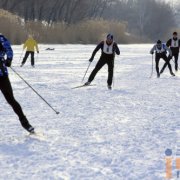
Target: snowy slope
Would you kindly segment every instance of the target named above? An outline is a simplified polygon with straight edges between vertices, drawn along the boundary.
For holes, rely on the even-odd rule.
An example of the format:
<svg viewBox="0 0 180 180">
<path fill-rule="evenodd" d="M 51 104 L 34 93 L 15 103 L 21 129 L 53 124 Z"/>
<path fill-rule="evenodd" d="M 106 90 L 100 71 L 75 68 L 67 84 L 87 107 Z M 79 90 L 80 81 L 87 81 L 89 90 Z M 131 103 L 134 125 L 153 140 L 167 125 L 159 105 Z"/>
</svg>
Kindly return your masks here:
<svg viewBox="0 0 180 180">
<path fill-rule="evenodd" d="M 44 137 L 37 138 L 29 137 L 19 124 L 18 119 L 4 99 L 2 95 L 0 95 L 1 104 L 0 109 L 1 116 L 0 123 L 0 179 L 36 179 L 40 180 L 49 179 L 71 179 L 76 180 L 83 179 L 146 180 L 160 180 L 165 178 L 165 151 L 168 147 L 173 150 L 173 157 L 177 148 L 180 135 L 179 117 L 180 115 L 180 107 L 179 103 L 180 99 L 180 76 L 171 77 L 167 69 L 160 79 L 157 79 L 155 72 L 153 78 L 149 79 L 151 71 L 151 55 L 149 55 L 149 51 L 152 45 L 120 45 L 121 55 L 116 57 L 115 68 L 114 89 L 111 91 L 107 90 L 106 84 L 107 74 L 107 67 L 104 67 L 98 74 L 94 82 L 95 87 L 91 87 L 72 90 L 71 88 L 77 85 L 81 84 L 81 80 L 88 65 L 88 60 L 95 45 L 40 45 L 40 53 L 37 60 L 36 68 L 31 68 L 29 60 L 23 68 L 19 68 L 22 46 L 13 46 L 15 56 L 13 64 L 14 69 L 24 77 L 60 114 L 56 115 L 30 88 L 9 69 L 10 77 L 16 98 L 20 103 L 30 122 L 36 127 L 37 131 L 44 133 Z M 92 70 L 98 60 L 99 52 L 91 65 L 88 75 Z M 55 51 L 45 51 L 46 47 L 55 48 Z"/>
</svg>

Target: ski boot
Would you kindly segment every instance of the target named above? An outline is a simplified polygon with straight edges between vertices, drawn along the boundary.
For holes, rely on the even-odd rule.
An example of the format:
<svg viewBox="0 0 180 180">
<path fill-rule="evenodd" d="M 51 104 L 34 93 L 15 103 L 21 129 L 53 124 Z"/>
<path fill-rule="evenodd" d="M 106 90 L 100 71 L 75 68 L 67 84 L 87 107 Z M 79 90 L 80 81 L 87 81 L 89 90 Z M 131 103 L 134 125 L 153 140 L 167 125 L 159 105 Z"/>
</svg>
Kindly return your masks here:
<svg viewBox="0 0 180 180">
<path fill-rule="evenodd" d="M 112 90 L 112 88 L 109 84 L 108 86 L 108 89 L 111 90 Z"/>
<path fill-rule="evenodd" d="M 157 78 L 160 78 L 160 73 L 157 73 Z"/>
<path fill-rule="evenodd" d="M 176 75 L 172 72 L 169 73 L 173 76 L 174 76 Z"/>
<path fill-rule="evenodd" d="M 24 63 L 23 63 L 19 66 L 22 67 L 23 67 Z"/>
<path fill-rule="evenodd" d="M 89 81 L 84 84 L 86 86 L 90 85 L 91 81 L 90 83 Z"/>
<path fill-rule="evenodd" d="M 30 133 L 35 133 L 34 129 L 35 128 L 31 126 L 28 121 L 26 117 L 25 116 L 21 119 L 20 120 L 21 124 L 24 129 L 25 129 Z"/>
</svg>

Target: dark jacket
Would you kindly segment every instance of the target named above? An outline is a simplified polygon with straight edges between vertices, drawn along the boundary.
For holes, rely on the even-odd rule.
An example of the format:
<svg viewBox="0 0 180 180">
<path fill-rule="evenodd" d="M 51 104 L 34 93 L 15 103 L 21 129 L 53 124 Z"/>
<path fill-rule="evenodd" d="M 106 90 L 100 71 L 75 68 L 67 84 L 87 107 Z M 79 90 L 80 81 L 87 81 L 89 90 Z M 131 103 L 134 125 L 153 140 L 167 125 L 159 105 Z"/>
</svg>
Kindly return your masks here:
<svg viewBox="0 0 180 180">
<path fill-rule="evenodd" d="M 177 37 L 176 39 L 172 38 L 173 39 L 169 39 L 166 44 L 169 48 L 170 47 L 171 50 L 173 54 L 178 54 L 179 52 L 180 45 L 180 41 Z"/>
<path fill-rule="evenodd" d="M 94 59 L 94 57 L 99 49 L 101 49 L 101 56 L 100 58 L 113 60 L 116 52 L 117 55 L 121 54 L 120 53 L 120 51 L 118 47 L 116 42 L 114 42 L 110 45 L 107 45 L 106 41 L 103 41 L 99 43 L 95 49 L 92 54 L 91 59 Z M 104 47 L 106 46 L 107 48 L 111 48 L 112 46 L 111 52 L 109 53 L 104 51 Z"/>
</svg>

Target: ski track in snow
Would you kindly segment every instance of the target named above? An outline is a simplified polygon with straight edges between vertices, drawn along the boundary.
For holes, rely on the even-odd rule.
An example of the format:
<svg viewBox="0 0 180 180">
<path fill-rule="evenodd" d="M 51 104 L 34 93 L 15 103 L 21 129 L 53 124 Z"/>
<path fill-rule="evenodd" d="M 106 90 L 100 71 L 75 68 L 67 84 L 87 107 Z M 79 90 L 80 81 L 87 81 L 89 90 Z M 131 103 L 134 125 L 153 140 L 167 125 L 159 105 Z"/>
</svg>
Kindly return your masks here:
<svg viewBox="0 0 180 180">
<path fill-rule="evenodd" d="M 155 71 L 152 79 L 149 78 L 151 71 L 151 55 L 149 55 L 149 51 L 152 45 L 120 45 L 121 55 L 116 57 L 115 68 L 114 87 L 112 91 L 107 90 L 107 66 L 103 67 L 93 82 L 96 86 L 71 90 L 71 88 L 80 84 L 89 62 L 87 61 L 96 45 L 40 45 L 40 53 L 37 57 L 36 68 L 31 68 L 29 59 L 23 68 L 19 68 L 22 46 L 13 46 L 15 56 L 13 63 L 14 69 L 36 89 L 60 114 L 56 115 L 30 88 L 9 69 L 10 77 L 16 98 L 20 103 L 31 124 L 34 125 L 39 132 L 44 134 L 44 138 L 37 138 L 29 137 L 19 124 L 18 119 L 1 94 L 0 96 L 1 105 L 0 110 L 1 116 L 0 125 L 0 179 L 70 179 L 77 180 L 81 179 L 126 180 L 160 180 L 165 178 L 165 151 L 168 147 L 173 150 L 173 156 L 178 145 L 178 138 L 180 138 L 180 127 L 179 125 L 180 107 L 179 103 L 180 99 L 180 78 L 178 73 L 176 77 L 171 77 L 167 68 L 161 78 L 157 80 Z M 99 57 L 100 53 L 98 53 L 90 67 L 86 79 L 94 67 Z M 44 51 L 48 47 L 53 47 L 56 51 Z"/>
</svg>

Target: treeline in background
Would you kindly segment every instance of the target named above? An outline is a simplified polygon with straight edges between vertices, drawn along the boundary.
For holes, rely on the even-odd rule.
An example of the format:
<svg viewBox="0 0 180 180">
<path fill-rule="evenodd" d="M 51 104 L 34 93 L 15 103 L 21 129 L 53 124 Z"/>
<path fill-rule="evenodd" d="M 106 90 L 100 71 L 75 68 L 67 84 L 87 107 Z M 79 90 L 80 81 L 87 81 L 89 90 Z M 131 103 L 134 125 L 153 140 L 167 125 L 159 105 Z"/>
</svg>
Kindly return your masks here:
<svg viewBox="0 0 180 180">
<path fill-rule="evenodd" d="M 109 32 L 113 33 L 117 42 L 120 43 L 147 43 L 156 41 L 158 39 L 164 39 L 171 35 L 173 30 L 179 31 L 178 26 L 178 14 L 180 7 L 178 4 L 172 6 L 163 1 L 155 0 L 79 0 L 6 0 L 0 0 L 0 20 L 1 28 L 0 32 L 6 35 L 10 39 L 13 44 L 21 44 L 26 39 L 28 34 L 34 35 L 37 40 L 42 43 L 96 43 L 104 37 Z"/>
</svg>

